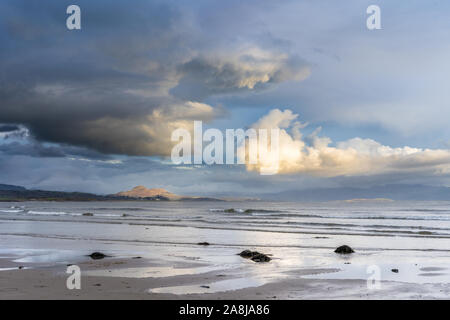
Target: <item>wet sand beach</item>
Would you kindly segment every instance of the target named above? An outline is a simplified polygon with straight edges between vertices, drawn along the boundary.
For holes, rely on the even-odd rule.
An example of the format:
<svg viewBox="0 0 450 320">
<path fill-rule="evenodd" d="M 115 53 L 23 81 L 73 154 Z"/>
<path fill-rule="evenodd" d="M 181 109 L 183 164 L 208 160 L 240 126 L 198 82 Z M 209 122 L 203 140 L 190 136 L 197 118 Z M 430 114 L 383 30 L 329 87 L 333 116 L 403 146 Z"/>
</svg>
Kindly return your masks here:
<svg viewBox="0 0 450 320">
<path fill-rule="evenodd" d="M 136 277 L 122 276 L 127 274 L 127 270 L 146 269 L 148 265 L 147 261 L 138 262 L 122 259 L 113 259 L 109 261 L 100 261 L 80 263 L 80 267 L 87 272 L 82 277 L 80 290 L 68 290 L 66 286 L 67 276 L 65 266 L 44 267 L 35 269 L 10 270 L 0 272 L 0 299 L 93 299 L 97 300 L 108 299 L 210 299 L 214 300 L 229 299 L 234 300 L 285 299 L 447 299 L 450 294 L 450 284 L 430 284 L 420 285 L 408 283 L 391 281 L 382 281 L 380 290 L 368 290 L 366 280 L 356 280 L 308 279 L 304 276 L 331 273 L 337 270 L 331 269 L 319 269 L 299 270 L 291 274 L 288 278 L 280 279 L 262 284 L 252 283 L 229 273 L 225 274 L 219 270 L 196 274 L 183 274 L 165 277 Z M 183 288 L 174 294 L 170 292 L 172 288 Z M 97 276 L 89 272 L 98 272 Z M 237 289 L 240 285 L 245 288 Z M 114 274 L 109 276 L 110 271 Z"/>
<path fill-rule="evenodd" d="M 243 202 L 222 204 L 220 209 L 216 203 L 49 203 L 28 202 L 3 204 L 0 220 L 0 299 L 285 299 L 448 299 L 450 295 L 450 232 L 447 208 L 448 203 L 389 203 L 372 205 L 348 203 L 308 204 Z M 65 272 L 70 264 L 80 267 L 81 289 L 68 289 L 66 283 L 70 274 Z M 245 249 L 256 250 L 270 256 L 271 262 L 257 263 L 237 255 Z M 333 249 L 342 244 L 349 244 L 356 252 L 346 255 L 336 254 Z M 102 251 L 107 257 L 95 261 L 87 255 Z M 371 285 L 373 276 L 377 276 L 377 288 Z"/>
</svg>

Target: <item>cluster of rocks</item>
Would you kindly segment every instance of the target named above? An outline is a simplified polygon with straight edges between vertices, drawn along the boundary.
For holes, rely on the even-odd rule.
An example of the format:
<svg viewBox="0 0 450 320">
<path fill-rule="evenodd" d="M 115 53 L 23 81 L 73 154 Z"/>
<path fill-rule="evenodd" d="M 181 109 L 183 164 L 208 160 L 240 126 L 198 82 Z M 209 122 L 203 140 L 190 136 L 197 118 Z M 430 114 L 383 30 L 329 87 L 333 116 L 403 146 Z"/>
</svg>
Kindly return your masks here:
<svg viewBox="0 0 450 320">
<path fill-rule="evenodd" d="M 271 259 L 268 255 L 258 252 L 259 251 L 243 250 L 239 255 L 244 258 L 250 259 L 255 262 L 267 262 L 271 261 Z"/>
<path fill-rule="evenodd" d="M 243 258 L 250 259 L 255 262 L 267 262 L 271 261 L 271 258 L 267 255 L 259 252 L 257 251 L 245 250 L 238 254 Z M 349 254 L 354 253 L 354 250 L 350 247 L 346 245 L 343 245 L 337 248 L 333 251 L 339 254 Z"/>
<path fill-rule="evenodd" d="M 257 251 L 245 250 L 238 254 L 243 258 L 249 259 L 257 263 L 262 262 L 268 262 L 272 259 L 267 255 Z M 354 253 L 354 250 L 350 247 L 346 245 L 343 245 L 337 248 L 336 248 L 334 252 L 340 254 L 349 254 Z M 95 260 L 102 259 L 109 256 L 103 253 L 99 252 L 94 252 L 87 256 Z M 201 242 L 197 244 L 205 246 L 211 245 L 207 242 Z M 397 269 L 391 269 L 392 273 L 397 273 L 400 271 Z M 133 259 L 140 259 L 140 256 L 136 257 L 133 257 Z M 19 266 L 18 268 L 23 270 L 24 266 Z"/>
</svg>

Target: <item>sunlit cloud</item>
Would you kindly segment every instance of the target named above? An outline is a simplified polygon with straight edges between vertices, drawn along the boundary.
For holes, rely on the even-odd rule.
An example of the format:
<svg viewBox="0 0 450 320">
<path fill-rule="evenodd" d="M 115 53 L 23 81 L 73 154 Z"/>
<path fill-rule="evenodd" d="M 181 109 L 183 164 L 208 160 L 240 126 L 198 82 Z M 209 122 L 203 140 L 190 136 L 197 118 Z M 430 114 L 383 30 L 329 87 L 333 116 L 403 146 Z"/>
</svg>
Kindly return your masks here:
<svg viewBox="0 0 450 320">
<path fill-rule="evenodd" d="M 332 146 L 332 139 L 320 135 L 320 128 L 314 131 L 311 135 L 304 137 L 300 130 L 306 126 L 297 120 L 299 116 L 288 110 L 274 109 L 255 123 L 252 127 L 256 129 L 267 129 L 278 128 L 280 133 L 279 140 L 279 173 L 284 174 L 302 173 L 317 176 L 327 177 L 373 175 L 391 173 L 427 173 L 433 175 L 442 175 L 450 173 L 450 149 L 425 149 L 406 146 L 397 148 L 383 145 L 371 139 L 363 139 L 358 137 L 345 141 L 339 142 Z M 247 169 L 251 171 L 258 170 L 262 167 L 270 166 L 270 159 L 260 158 L 257 164 L 247 164 Z"/>
</svg>

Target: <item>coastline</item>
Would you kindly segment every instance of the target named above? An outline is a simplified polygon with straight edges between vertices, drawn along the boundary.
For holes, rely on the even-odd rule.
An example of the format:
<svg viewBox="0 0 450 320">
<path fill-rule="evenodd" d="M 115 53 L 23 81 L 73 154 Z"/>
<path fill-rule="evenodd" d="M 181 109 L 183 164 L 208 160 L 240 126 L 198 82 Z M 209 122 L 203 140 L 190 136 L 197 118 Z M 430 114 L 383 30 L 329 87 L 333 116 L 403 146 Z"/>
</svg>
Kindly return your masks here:
<svg viewBox="0 0 450 320">
<path fill-rule="evenodd" d="M 220 206 L 216 203 L 152 203 L 138 201 L 118 203 L 74 203 L 29 202 L 1 208 L 0 225 L 0 299 L 228 299 L 232 300 L 267 299 L 447 299 L 450 295 L 449 252 L 448 203 L 384 203 L 380 204 L 354 203 L 315 204 L 283 203 L 233 203 Z M 81 289 L 68 290 L 66 283 L 69 276 L 66 268 L 75 264 L 81 269 Z M 238 255 L 245 250 L 257 251 L 271 257 L 269 262 L 255 262 Z M 379 289 L 368 288 L 369 267 L 379 267 Z M 339 255 L 334 251 L 339 245 L 348 244 L 356 253 Z M 88 256 L 94 252 L 100 252 L 108 256 L 95 261 Z"/>
<path fill-rule="evenodd" d="M 341 280 L 323 279 L 319 280 L 302 278 L 304 276 L 336 271 L 332 269 L 312 269 L 298 270 L 289 278 L 266 283 L 261 285 L 232 290 L 233 289 L 209 293 L 174 294 L 153 292 L 154 289 L 175 286 L 198 287 L 207 286 L 219 281 L 239 279 L 229 275 L 223 275 L 223 269 L 204 273 L 163 277 L 146 277 L 142 278 L 132 277 L 108 276 L 108 271 L 125 271 L 129 268 L 139 268 L 147 266 L 149 262 L 144 260 L 122 259 L 105 259 L 105 260 L 82 262 L 78 264 L 88 274 L 82 276 L 81 289 L 68 290 L 65 284 L 68 276 L 65 272 L 67 267 L 62 265 L 42 268 L 0 271 L 0 299 L 4 300 L 13 299 L 38 299 L 61 300 L 84 299 L 91 300 L 114 299 L 131 299 L 166 300 L 170 299 L 201 300 L 231 300 L 314 299 L 444 299 L 450 295 L 450 285 L 436 284 L 427 284 L 423 285 L 389 281 L 382 281 L 380 290 L 368 290 L 364 280 Z M 104 270 L 105 275 L 89 275 L 89 271 Z M 0 265 L 12 265 L 1 258 Z M 441 297 L 436 297 L 435 291 L 440 291 Z"/>
</svg>

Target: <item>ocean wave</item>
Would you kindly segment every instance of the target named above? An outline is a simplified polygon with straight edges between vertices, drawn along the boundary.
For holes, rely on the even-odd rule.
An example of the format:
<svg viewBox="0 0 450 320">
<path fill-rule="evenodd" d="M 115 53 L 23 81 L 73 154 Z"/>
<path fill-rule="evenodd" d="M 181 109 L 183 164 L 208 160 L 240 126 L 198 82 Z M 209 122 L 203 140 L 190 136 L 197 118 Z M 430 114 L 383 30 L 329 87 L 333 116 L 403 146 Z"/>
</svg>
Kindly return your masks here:
<svg viewBox="0 0 450 320">
<path fill-rule="evenodd" d="M 446 213 L 450 213 L 450 210 L 446 209 L 399 209 L 395 211 L 404 211 L 421 212 L 437 212 Z"/>
<path fill-rule="evenodd" d="M 126 214 L 105 214 L 101 213 L 103 214 L 93 214 L 94 216 L 101 217 L 129 217 L 132 215 Z"/>
<path fill-rule="evenodd" d="M 229 208 L 227 209 L 219 208 L 217 209 L 209 209 L 210 212 L 215 212 L 232 213 L 243 213 L 244 211 L 244 209 L 239 209 Z"/>
<path fill-rule="evenodd" d="M 408 215 L 400 216 L 398 215 L 394 216 L 384 215 L 386 216 L 376 215 L 340 215 L 332 214 L 328 215 L 320 214 L 306 214 L 290 213 L 285 214 L 280 214 L 272 215 L 273 217 L 294 218 L 312 218 L 329 219 L 360 220 L 402 220 L 425 221 L 450 221 L 450 217 L 448 216 L 432 215 L 434 216 L 414 216 Z"/>
<path fill-rule="evenodd" d="M 81 208 L 83 209 L 78 208 L 78 210 L 82 210 L 91 211 L 95 210 L 96 211 L 146 211 L 152 208 L 129 207 L 93 207 L 91 208 Z"/>
<path fill-rule="evenodd" d="M 24 211 L 21 209 L 0 209 L 0 212 L 7 213 L 19 213 Z"/>
<path fill-rule="evenodd" d="M 90 217 L 88 216 L 105 217 L 127 217 L 131 215 L 126 214 L 103 213 L 82 213 L 74 212 L 54 211 L 40 211 L 30 210 L 26 213 L 33 215 L 54 216 L 83 216 Z"/>
<path fill-rule="evenodd" d="M 216 209 L 212 208 L 214 209 L 209 209 L 210 212 L 214 212 L 233 213 L 237 213 L 256 214 L 261 214 L 279 213 L 284 212 L 279 210 L 258 209 L 240 209 L 230 208 L 226 209 L 220 208 Z"/>
<path fill-rule="evenodd" d="M 27 212 L 28 214 L 37 215 L 53 215 L 57 216 L 62 215 L 67 215 L 70 213 L 64 212 L 53 212 L 39 211 L 35 211 L 31 210 Z"/>
</svg>

